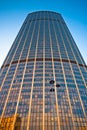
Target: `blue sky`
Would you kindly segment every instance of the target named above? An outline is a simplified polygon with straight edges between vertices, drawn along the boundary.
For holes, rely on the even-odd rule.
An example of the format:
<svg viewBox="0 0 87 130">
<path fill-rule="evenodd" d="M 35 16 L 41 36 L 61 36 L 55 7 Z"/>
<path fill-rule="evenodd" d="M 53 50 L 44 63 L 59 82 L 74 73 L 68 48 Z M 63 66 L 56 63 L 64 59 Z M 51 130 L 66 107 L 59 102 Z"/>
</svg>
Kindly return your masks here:
<svg viewBox="0 0 87 130">
<path fill-rule="evenodd" d="M 1 66 L 12 44 L 19 30 L 22 25 L 22 24 L 28 13 L 35 11 L 42 10 L 48 10 L 55 11 L 61 13 L 72 35 L 83 57 L 87 65 L 87 62 L 87 25 L 87 0 L 4 0 L 0 1 L 0 66 Z"/>
</svg>

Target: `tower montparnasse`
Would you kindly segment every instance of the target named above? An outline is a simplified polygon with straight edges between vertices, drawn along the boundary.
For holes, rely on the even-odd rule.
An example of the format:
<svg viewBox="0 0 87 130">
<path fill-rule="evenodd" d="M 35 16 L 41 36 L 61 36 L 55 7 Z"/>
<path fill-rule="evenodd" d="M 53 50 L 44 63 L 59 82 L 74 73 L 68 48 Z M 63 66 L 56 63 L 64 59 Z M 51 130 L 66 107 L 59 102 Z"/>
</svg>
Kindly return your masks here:
<svg viewBox="0 0 87 130">
<path fill-rule="evenodd" d="M 48 11 L 37 11 L 39 12 L 30 13 L 25 20 L 11 48 L 0 70 L 0 130 L 87 130 L 87 67 L 78 49 L 76 44 L 73 39 L 62 17 L 59 13 Z"/>
</svg>

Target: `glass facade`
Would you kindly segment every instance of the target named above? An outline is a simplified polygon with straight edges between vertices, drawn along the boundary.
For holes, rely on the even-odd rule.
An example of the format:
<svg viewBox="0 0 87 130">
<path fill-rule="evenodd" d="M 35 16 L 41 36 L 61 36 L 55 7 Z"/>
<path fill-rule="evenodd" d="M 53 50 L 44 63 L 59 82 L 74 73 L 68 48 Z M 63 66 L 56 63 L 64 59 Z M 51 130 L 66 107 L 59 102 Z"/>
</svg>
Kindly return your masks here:
<svg viewBox="0 0 87 130">
<path fill-rule="evenodd" d="M 87 67 L 68 29 L 62 17 L 59 13 L 48 11 L 37 11 L 39 12 L 30 13 L 25 20 L 11 48 L 0 70 L 0 130 L 87 130 Z"/>
</svg>

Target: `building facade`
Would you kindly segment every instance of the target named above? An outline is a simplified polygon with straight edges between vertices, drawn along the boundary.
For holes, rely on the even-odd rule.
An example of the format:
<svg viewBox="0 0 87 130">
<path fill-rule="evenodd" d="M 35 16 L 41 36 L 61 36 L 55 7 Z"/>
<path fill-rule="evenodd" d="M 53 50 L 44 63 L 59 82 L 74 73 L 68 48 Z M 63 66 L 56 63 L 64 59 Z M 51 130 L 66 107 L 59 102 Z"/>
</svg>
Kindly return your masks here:
<svg viewBox="0 0 87 130">
<path fill-rule="evenodd" d="M 77 46 L 72 37 L 62 17 L 59 13 L 48 11 L 37 11 L 39 12 L 30 13 L 25 20 L 11 48 L 0 70 L 0 130 L 59 130 L 87 130 L 87 67 L 79 51 Z"/>
</svg>

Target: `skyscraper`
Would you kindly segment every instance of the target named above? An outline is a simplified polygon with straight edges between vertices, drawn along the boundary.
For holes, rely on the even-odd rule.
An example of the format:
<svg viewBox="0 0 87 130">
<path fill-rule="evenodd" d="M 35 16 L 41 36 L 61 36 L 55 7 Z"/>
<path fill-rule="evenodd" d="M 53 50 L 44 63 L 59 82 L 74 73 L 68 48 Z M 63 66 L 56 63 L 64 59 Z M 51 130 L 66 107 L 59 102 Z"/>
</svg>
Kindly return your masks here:
<svg viewBox="0 0 87 130">
<path fill-rule="evenodd" d="M 79 51 L 77 46 L 72 37 L 62 17 L 59 13 L 48 11 L 40 11 L 38 12 L 30 13 L 25 20 L 11 48 L 0 70 L 0 130 L 87 130 L 87 67 Z"/>
</svg>

